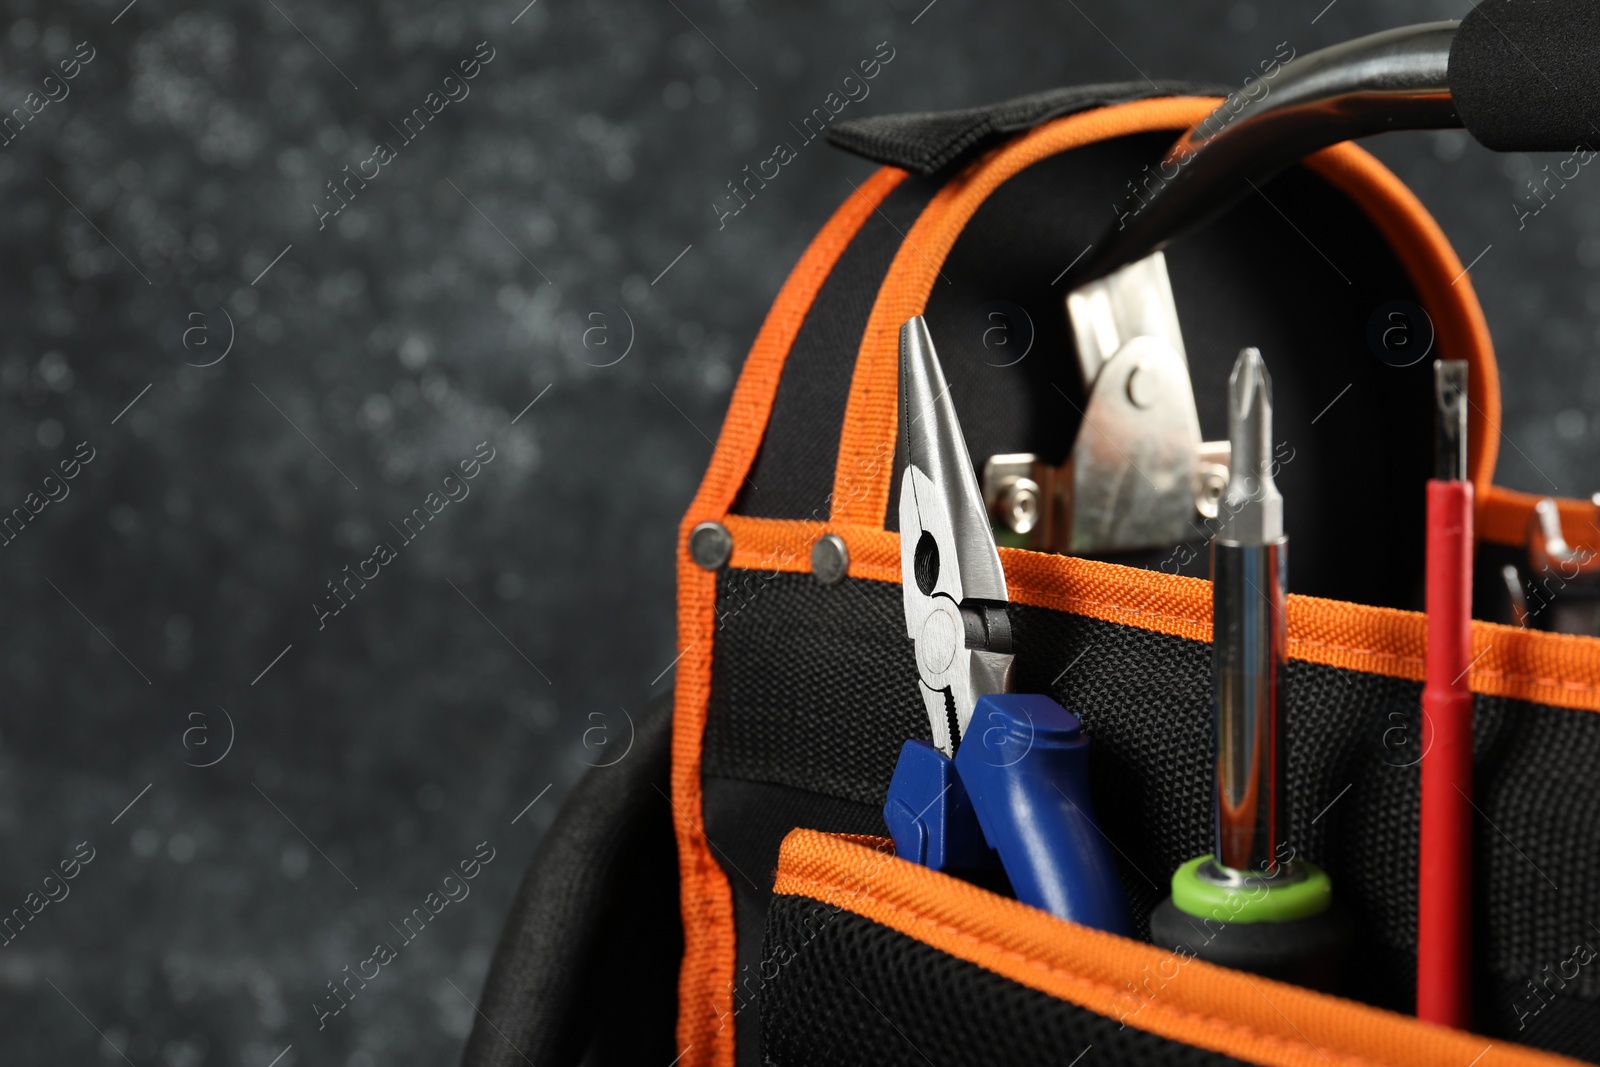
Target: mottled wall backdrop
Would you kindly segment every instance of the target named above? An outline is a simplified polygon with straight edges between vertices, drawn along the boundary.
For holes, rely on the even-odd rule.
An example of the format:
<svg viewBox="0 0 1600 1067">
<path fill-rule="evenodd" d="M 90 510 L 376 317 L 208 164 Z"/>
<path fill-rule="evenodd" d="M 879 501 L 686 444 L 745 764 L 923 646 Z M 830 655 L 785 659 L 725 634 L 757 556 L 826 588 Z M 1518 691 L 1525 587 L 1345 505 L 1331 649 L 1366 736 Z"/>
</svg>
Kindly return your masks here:
<svg viewBox="0 0 1600 1067">
<path fill-rule="evenodd" d="M 871 166 L 813 142 L 735 216 L 724 190 L 867 57 L 891 55 L 849 115 L 962 106 L 1072 82 L 1168 76 L 1237 83 L 1285 40 L 1300 52 L 1392 25 L 1464 14 L 1466 3 L 1299 0 L 1290 4 L 1076 0 L 1062 4 L 903 0 L 809 6 L 694 0 L 601 4 L 551 0 L 8 0 L 0 33 L 0 325 L 0 509 L 24 508 L 3 534 L 0 755 L 0 909 L 33 914 L 0 947 L 0 1062 L 280 1066 L 452 1063 L 468 1030 L 493 941 L 521 869 L 579 774 L 626 751 L 628 710 L 672 686 L 674 528 L 706 463 L 745 348 L 803 244 Z M 1427 201 L 1474 270 L 1506 370 L 1501 480 L 1521 489 L 1583 495 L 1597 488 L 1600 300 L 1600 179 L 1585 171 L 1533 216 L 1524 179 L 1551 160 L 1492 156 L 1458 134 L 1408 136 L 1375 147 Z M 327 993 L 346 968 L 380 972 L 346 1007 Z M 436 905 L 426 928 L 399 930 L 406 914 Z M 370 961 L 377 941 L 401 946 L 392 960 Z"/>
</svg>

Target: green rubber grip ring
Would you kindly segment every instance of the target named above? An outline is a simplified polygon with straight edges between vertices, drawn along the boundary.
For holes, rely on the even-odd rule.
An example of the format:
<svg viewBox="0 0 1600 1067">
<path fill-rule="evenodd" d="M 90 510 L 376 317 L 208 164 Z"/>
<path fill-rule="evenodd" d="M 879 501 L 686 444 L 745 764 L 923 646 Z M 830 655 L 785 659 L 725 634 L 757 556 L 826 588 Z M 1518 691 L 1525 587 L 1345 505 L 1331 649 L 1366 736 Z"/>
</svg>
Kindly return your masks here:
<svg viewBox="0 0 1600 1067">
<path fill-rule="evenodd" d="M 1285 922 L 1309 918 L 1325 911 L 1332 903 L 1332 883 L 1326 872 L 1306 861 L 1298 861 L 1308 877 L 1287 885 L 1273 886 L 1265 881 L 1243 887 L 1220 886 L 1200 879 L 1197 872 L 1201 864 L 1212 859 L 1210 855 L 1193 858 L 1178 868 L 1171 879 L 1172 899 L 1176 907 L 1189 915 L 1235 923 Z"/>
</svg>

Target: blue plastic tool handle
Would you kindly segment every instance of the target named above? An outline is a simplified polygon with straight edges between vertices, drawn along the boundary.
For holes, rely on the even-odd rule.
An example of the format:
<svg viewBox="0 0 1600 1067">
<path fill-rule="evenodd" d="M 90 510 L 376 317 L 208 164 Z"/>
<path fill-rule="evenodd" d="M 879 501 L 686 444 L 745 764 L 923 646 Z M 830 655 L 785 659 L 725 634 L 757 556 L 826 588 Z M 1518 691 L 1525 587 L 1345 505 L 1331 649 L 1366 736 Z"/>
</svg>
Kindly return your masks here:
<svg viewBox="0 0 1600 1067">
<path fill-rule="evenodd" d="M 891 783 L 883 814 L 899 856 L 935 870 L 994 868 L 1000 864 L 997 856 L 988 846 L 951 760 L 925 740 L 905 741 Z"/>
<path fill-rule="evenodd" d="M 1094 821 L 1088 786 L 1089 745 L 1078 718 L 1044 695 L 997 694 L 980 697 L 953 764 L 987 841 L 996 850 L 1018 900 L 1073 922 L 1124 935 L 1132 934 L 1125 894 L 1106 838 Z"/>
</svg>

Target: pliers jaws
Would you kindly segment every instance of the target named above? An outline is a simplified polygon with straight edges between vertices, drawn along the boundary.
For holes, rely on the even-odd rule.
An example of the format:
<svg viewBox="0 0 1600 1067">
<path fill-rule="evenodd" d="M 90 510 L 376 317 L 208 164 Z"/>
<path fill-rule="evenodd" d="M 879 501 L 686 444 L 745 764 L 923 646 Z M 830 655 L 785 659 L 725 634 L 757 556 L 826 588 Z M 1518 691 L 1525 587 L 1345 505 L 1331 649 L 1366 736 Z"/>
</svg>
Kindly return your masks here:
<svg viewBox="0 0 1600 1067">
<path fill-rule="evenodd" d="M 902 579 L 907 635 L 913 641 L 923 697 L 935 747 L 952 759 L 981 695 L 1008 692 L 1013 660 L 1007 589 L 988 514 L 929 331 L 920 315 L 902 326 L 900 341 L 900 414 L 907 464 L 902 480 L 900 507 Z"/>
</svg>

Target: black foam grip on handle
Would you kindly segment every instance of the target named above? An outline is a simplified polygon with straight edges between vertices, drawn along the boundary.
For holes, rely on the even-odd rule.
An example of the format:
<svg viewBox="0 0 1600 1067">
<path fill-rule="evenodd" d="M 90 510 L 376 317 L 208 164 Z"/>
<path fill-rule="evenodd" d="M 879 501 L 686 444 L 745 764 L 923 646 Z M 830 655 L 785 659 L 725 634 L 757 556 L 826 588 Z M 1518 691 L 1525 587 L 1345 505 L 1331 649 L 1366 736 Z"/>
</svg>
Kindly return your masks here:
<svg viewBox="0 0 1600 1067">
<path fill-rule="evenodd" d="M 1581 145 L 1600 146 L 1600 5 L 1590 0 L 1484 0 L 1462 20 L 1449 53 L 1448 80 L 1461 122 L 1479 142 L 1496 151 L 1570 151 Z"/>
</svg>

